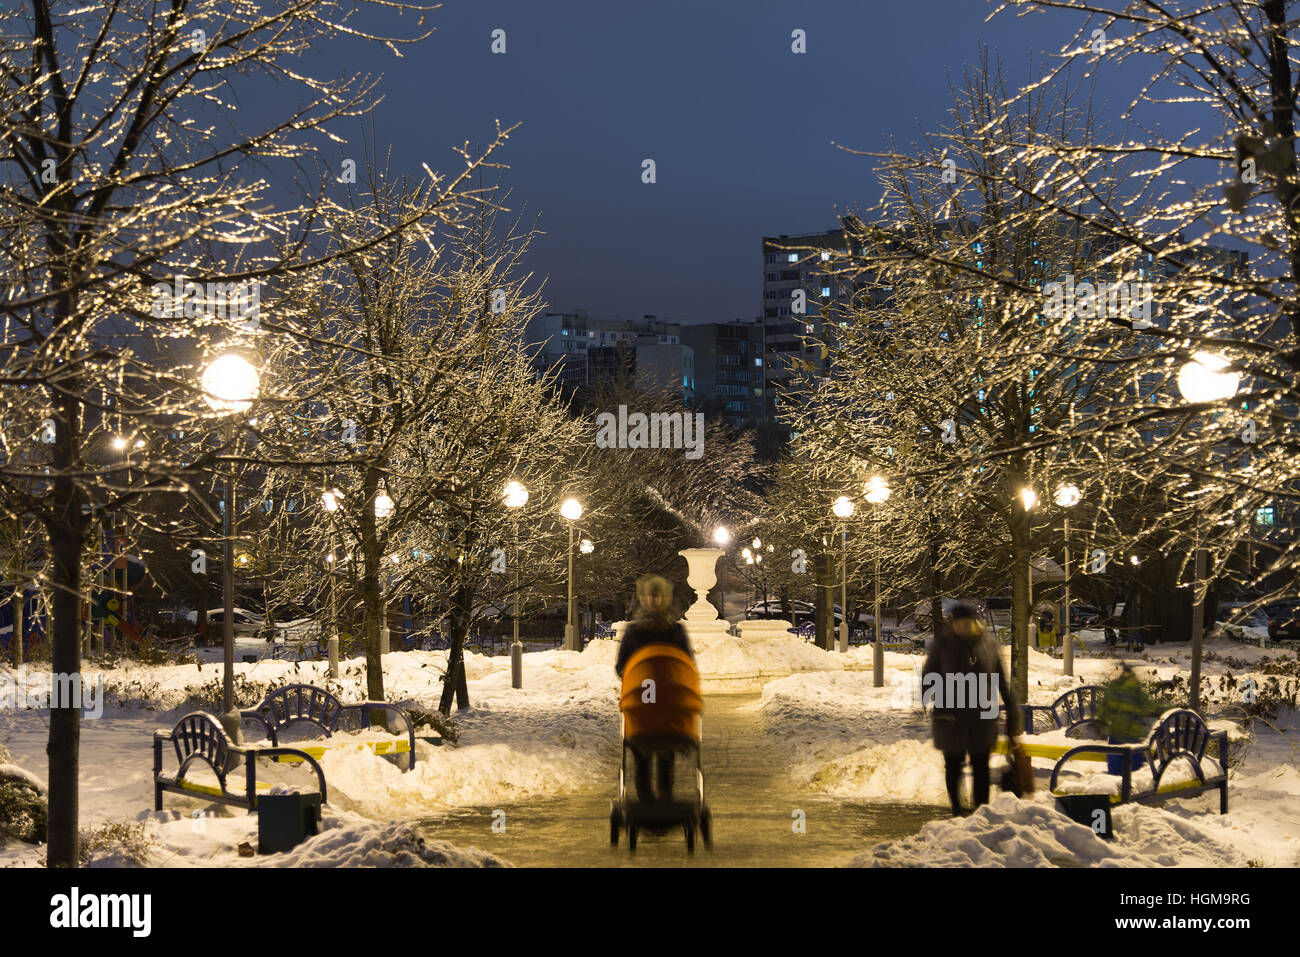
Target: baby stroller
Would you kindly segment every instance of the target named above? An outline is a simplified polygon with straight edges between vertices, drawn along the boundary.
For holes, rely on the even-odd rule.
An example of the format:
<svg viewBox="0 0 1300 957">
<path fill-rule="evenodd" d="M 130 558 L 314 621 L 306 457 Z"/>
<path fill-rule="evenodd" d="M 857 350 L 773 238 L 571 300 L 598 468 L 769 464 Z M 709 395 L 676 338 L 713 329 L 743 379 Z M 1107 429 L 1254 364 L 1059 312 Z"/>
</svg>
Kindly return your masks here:
<svg viewBox="0 0 1300 957">
<path fill-rule="evenodd" d="M 624 669 L 621 702 L 623 733 L 618 796 L 612 804 L 610 816 L 610 843 L 616 848 L 622 830 L 626 829 L 629 852 L 635 850 L 641 829 L 661 836 L 678 827 L 683 829 L 687 852 L 694 853 L 697 831 L 707 847 L 712 847 L 712 817 L 705 802 L 700 743 L 702 701 L 698 673 L 689 655 L 678 647 L 656 642 L 636 651 Z M 677 767 L 693 772 L 688 794 L 673 795 Z M 635 798 L 628 790 L 629 772 L 635 777 Z"/>
</svg>

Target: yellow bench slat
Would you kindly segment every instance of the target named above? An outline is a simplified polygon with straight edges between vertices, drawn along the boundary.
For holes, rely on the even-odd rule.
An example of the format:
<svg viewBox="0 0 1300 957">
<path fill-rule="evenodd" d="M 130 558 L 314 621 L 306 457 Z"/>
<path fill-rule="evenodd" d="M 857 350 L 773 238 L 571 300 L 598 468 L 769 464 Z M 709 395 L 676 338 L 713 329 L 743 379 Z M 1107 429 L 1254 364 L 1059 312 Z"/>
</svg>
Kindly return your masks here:
<svg viewBox="0 0 1300 957">
<path fill-rule="evenodd" d="M 1078 745 L 1058 745 L 1027 742 L 1021 738 L 1021 745 L 1027 755 L 1039 758 L 1058 760 L 1075 747 L 1087 743 L 1081 740 Z M 1104 762 L 1108 755 L 1095 753 L 1085 753 L 1077 756 L 1071 760 L 1094 761 Z M 1009 753 L 1009 742 L 1005 739 L 999 739 L 994 748 L 993 753 L 1002 754 Z"/>
<path fill-rule="evenodd" d="M 328 750 L 342 750 L 349 747 L 368 748 L 378 754 L 396 754 L 409 753 L 411 749 L 409 739 L 391 741 L 350 742 L 337 745 L 318 745 L 304 746 L 300 743 L 283 746 L 292 747 L 308 754 L 316 760 L 320 760 Z M 302 759 L 291 755 L 275 755 L 272 760 L 285 763 L 301 763 Z"/>
</svg>

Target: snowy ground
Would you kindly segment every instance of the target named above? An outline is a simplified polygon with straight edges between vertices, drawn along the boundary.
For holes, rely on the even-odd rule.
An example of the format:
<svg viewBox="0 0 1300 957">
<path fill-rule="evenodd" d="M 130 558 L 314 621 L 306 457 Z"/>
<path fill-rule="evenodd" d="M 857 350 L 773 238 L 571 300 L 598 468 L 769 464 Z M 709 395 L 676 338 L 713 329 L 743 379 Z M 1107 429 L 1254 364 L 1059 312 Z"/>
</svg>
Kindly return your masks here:
<svg viewBox="0 0 1300 957">
<path fill-rule="evenodd" d="M 1159 807 L 1121 806 L 1114 811 L 1115 842 L 1106 841 L 1055 811 L 1047 787 L 1052 761 L 1035 759 L 1038 794 L 1024 802 L 1007 795 L 972 817 L 927 824 L 914 839 L 884 843 L 858 860 L 858 864 L 971 866 L 1045 864 L 1149 866 L 1295 866 L 1300 863 L 1300 807 L 1294 799 L 1300 786 L 1300 715 L 1287 711 L 1275 723 L 1256 721 L 1248 734 L 1235 719 L 1211 720 L 1211 728 L 1228 730 L 1232 749 L 1244 756 L 1229 778 L 1230 814 L 1218 815 L 1218 793 L 1170 801 Z M 886 687 L 873 688 L 871 671 L 828 671 L 799 674 L 767 682 L 757 709 L 769 734 L 786 749 L 793 776 L 814 789 L 845 800 L 947 804 L 942 758 L 929 742 L 929 722 L 914 702 L 914 671 L 920 656 L 886 653 Z M 1088 649 L 1075 655 L 1075 677 L 1063 676 L 1061 659 L 1030 650 L 1030 703 L 1047 704 L 1072 686 L 1101 683 L 1113 675 L 1122 656 L 1142 675 L 1165 680 L 1188 671 L 1191 646 L 1175 644 L 1152 645 L 1142 652 L 1108 652 L 1101 634 L 1083 633 Z M 1203 673 L 1210 678 L 1251 676 L 1262 686 L 1269 676 L 1261 669 L 1270 662 L 1294 661 L 1294 654 L 1218 639 L 1207 642 Z M 870 660 L 870 648 L 849 652 L 847 664 Z M 1102 773 L 1088 783 L 1113 786 L 1116 779 Z M 1225 692 L 1217 708 L 1231 713 L 1231 692 Z"/>
<path fill-rule="evenodd" d="M 82 827 L 129 824 L 139 832 L 134 840 L 111 841 L 93 855 L 98 863 L 186 866 L 321 865 L 491 866 L 502 862 L 480 851 L 420 840 L 415 825 L 459 808 L 504 806 L 539 796 L 575 793 L 605 785 L 616 762 L 619 727 L 613 641 L 597 641 L 581 652 L 549 651 L 525 654 L 524 689 L 512 690 L 508 657 L 466 656 L 466 674 L 473 708 L 457 713 L 458 746 L 417 742 L 417 765 L 409 774 L 363 751 L 328 753 L 322 763 L 330 791 L 323 832 L 292 853 L 269 859 L 239 856 L 240 843 L 256 844 L 256 817 L 168 794 L 166 812 L 152 813 L 151 734 L 193 709 L 218 710 L 221 669 L 214 661 L 171 667 L 128 663 L 102 672 L 108 702 L 102 718 L 82 723 Z M 1039 762 L 1040 795 L 1028 802 L 1004 796 L 973 817 L 927 824 L 916 837 L 884 843 L 862 855 L 858 863 L 1181 865 L 1300 865 L 1300 778 L 1296 716 L 1288 712 L 1274 729 L 1257 722 L 1249 739 L 1233 729 L 1245 757 L 1230 779 L 1231 812 L 1221 818 L 1215 795 L 1172 801 L 1158 808 L 1122 807 L 1115 811 L 1116 841 L 1106 842 L 1056 812 L 1044 791 L 1050 764 Z M 783 756 L 792 782 L 826 796 L 851 801 L 946 805 L 940 755 L 930 746 L 928 721 L 916 708 L 912 684 L 920 655 L 886 652 L 886 688 L 872 688 L 871 647 L 827 653 L 791 636 L 754 641 L 723 638 L 698 643 L 697 654 L 706 688 L 761 688 L 754 716 Z M 441 692 L 445 652 L 406 652 L 385 656 L 385 686 L 390 702 L 433 712 Z M 1075 678 L 1061 676 L 1061 660 L 1031 651 L 1031 703 L 1048 703 L 1068 687 L 1106 680 L 1118 664 L 1098 634 L 1083 633 L 1089 647 L 1075 657 Z M 0 738 L 16 763 L 44 780 L 47 711 L 0 709 Z M 1219 638 L 1207 643 L 1205 675 L 1266 678 L 1261 668 L 1293 655 Z M 237 681 L 253 702 L 267 689 L 296 681 L 325 684 L 324 662 L 237 662 Z M 1165 679 L 1187 671 L 1188 648 L 1159 644 L 1125 658 Z M 362 661 L 346 661 L 336 688 L 345 702 L 364 698 Z M 0 866 L 36 865 L 44 850 L 13 842 L 0 848 Z"/>
</svg>

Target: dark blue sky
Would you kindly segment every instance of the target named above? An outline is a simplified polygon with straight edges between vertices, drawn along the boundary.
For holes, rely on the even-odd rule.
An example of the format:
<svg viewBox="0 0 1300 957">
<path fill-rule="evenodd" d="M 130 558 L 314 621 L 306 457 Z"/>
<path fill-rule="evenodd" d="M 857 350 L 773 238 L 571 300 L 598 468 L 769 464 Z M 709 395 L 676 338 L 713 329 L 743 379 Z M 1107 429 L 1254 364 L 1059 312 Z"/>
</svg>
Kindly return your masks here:
<svg viewBox="0 0 1300 957">
<path fill-rule="evenodd" d="M 879 149 L 892 134 L 902 145 L 916 140 L 920 127 L 941 123 L 950 100 L 947 83 L 977 58 L 981 41 L 997 47 L 1015 84 L 1028 79 L 1030 59 L 1060 48 L 1079 21 L 1057 14 L 983 21 L 993 7 L 984 0 L 868 0 L 798 3 L 789 0 L 540 2 L 536 0 L 449 0 L 431 16 L 438 32 L 398 61 L 376 47 L 346 66 L 382 75 L 385 100 L 374 117 L 380 145 L 393 144 L 392 169 L 418 172 L 421 160 L 438 170 L 457 168 L 451 145 L 489 140 L 494 120 L 522 124 L 503 153 L 512 209 L 527 207 L 543 231 L 530 259 L 550 308 L 630 317 L 648 313 L 696 321 L 758 316 L 761 309 L 761 236 L 818 231 L 836 226 L 835 211 L 868 207 L 878 198 L 870 159 L 848 156 L 832 144 Z M 498 27 L 507 33 L 507 54 L 491 54 L 491 32 Z M 791 53 L 791 30 L 807 31 L 807 54 Z M 641 183 L 642 159 L 657 161 L 657 184 Z M 1125 90 L 1115 83 L 1111 91 L 1117 113 Z"/>
</svg>

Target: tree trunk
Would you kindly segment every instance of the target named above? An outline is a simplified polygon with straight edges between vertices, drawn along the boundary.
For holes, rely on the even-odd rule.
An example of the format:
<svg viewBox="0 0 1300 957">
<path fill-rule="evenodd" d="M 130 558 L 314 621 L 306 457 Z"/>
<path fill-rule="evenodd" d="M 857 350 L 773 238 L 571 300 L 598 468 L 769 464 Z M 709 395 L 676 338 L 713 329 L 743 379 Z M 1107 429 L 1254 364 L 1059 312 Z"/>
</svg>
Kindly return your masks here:
<svg viewBox="0 0 1300 957">
<path fill-rule="evenodd" d="M 12 611 L 12 625 L 11 640 L 14 666 L 19 669 L 24 663 L 23 643 L 25 594 L 23 581 L 21 576 L 17 576 L 11 601 Z"/>
<path fill-rule="evenodd" d="M 1027 699 L 1028 681 L 1028 632 L 1030 620 L 1029 593 L 1027 574 L 1031 554 L 1029 514 L 1025 509 L 1012 506 L 1010 514 L 1012 602 L 1011 617 L 1012 647 L 1010 680 L 1018 700 L 1024 703 Z"/>
<path fill-rule="evenodd" d="M 818 645 L 828 651 L 833 650 L 834 635 L 833 630 L 832 602 L 831 589 L 834 581 L 835 557 L 831 551 L 821 551 L 815 563 L 817 577 L 816 588 L 816 640 Z"/>
<path fill-rule="evenodd" d="M 943 602 L 944 584 L 942 571 L 939 564 L 940 543 L 937 526 L 929 515 L 927 521 L 928 542 L 925 553 L 926 571 L 926 579 L 929 583 L 930 616 L 932 627 L 932 634 L 937 634 L 943 622 Z"/>
<path fill-rule="evenodd" d="M 361 519 L 362 551 L 364 564 L 362 586 L 364 613 L 364 640 L 367 680 L 367 695 L 370 700 L 384 701 L 384 691 L 379 639 L 382 614 L 382 598 L 379 578 L 380 574 L 381 550 L 374 507 L 374 503 L 378 490 L 378 472 L 369 469 L 365 478 Z"/>
<path fill-rule="evenodd" d="M 458 709 L 468 708 L 469 704 L 463 658 L 471 611 L 472 591 L 463 583 L 457 590 L 456 600 L 452 613 L 452 635 L 448 658 L 448 663 L 439 704 L 439 711 L 446 716 L 450 714 L 453 697 L 457 700 Z"/>
<path fill-rule="evenodd" d="M 80 682 L 81 648 L 80 619 L 81 585 L 81 558 L 86 539 L 88 519 L 82 509 L 84 497 L 71 476 L 80 432 L 80 408 L 76 399 L 65 398 L 56 425 L 52 514 L 47 525 L 51 559 L 52 613 L 52 676 L 74 676 Z M 49 772 L 47 865 L 52 868 L 76 867 L 79 863 L 78 828 L 79 806 L 78 773 L 79 761 L 80 701 L 51 701 L 50 730 L 47 749 Z"/>
</svg>

